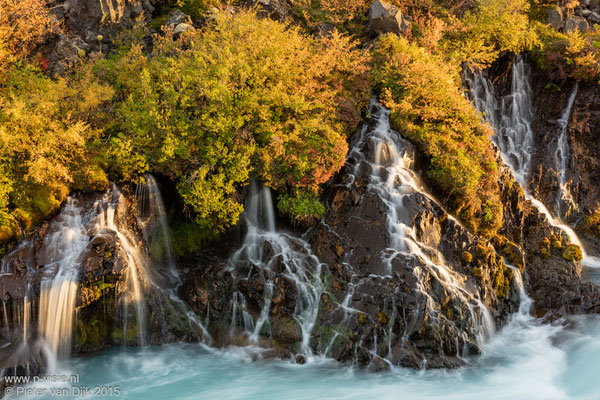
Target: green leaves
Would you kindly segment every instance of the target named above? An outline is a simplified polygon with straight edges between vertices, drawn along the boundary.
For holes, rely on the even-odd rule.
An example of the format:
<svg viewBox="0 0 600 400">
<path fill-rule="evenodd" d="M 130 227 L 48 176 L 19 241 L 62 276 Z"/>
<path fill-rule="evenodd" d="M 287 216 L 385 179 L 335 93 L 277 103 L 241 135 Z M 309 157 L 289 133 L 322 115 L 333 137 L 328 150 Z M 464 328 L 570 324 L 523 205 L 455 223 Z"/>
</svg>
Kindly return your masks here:
<svg viewBox="0 0 600 400">
<path fill-rule="evenodd" d="M 97 140 L 98 132 L 92 125 L 101 108 L 113 95 L 112 89 L 100 83 L 91 73 L 91 65 L 82 65 L 79 71 L 71 77 L 52 80 L 42 74 L 40 70 L 30 65 L 13 67 L 5 78 L 5 85 L 0 87 L 0 173 L 0 211 L 5 214 L 2 224 L 9 226 L 18 221 L 25 229 L 49 216 L 59 207 L 71 188 L 84 188 L 105 189 L 107 184 L 106 174 L 97 166 L 95 148 L 91 144 Z M 4 239 L 10 239 L 9 235 L 4 235 Z"/>
<path fill-rule="evenodd" d="M 452 68 L 441 59 L 426 53 L 416 45 L 396 36 L 389 35 L 381 38 L 375 51 L 374 80 L 382 101 L 391 111 L 391 121 L 394 128 L 416 145 L 421 154 L 425 155 L 428 161 L 427 176 L 433 183 L 434 187 L 447 199 L 451 210 L 474 231 L 484 235 L 493 234 L 498 229 L 502 212 L 497 185 L 497 167 L 492 143 L 489 139 L 490 130 L 481 123 L 479 115 L 462 95 L 453 79 Z"/>
<path fill-rule="evenodd" d="M 346 133 L 356 128 L 358 108 L 368 100 L 366 56 L 362 51 L 354 50 L 352 41 L 338 35 L 319 40 L 304 36 L 299 30 L 268 19 L 260 19 L 250 12 L 239 12 L 233 17 L 227 13 L 217 14 L 212 24 L 202 31 L 187 33 L 176 41 L 170 34 L 156 39 L 153 57 L 145 56 L 138 45 L 123 51 L 118 59 L 102 64 L 102 73 L 119 92 L 119 102 L 109 130 L 119 133 L 109 141 L 110 167 L 128 180 L 151 169 L 178 180 L 177 188 L 184 201 L 195 213 L 198 223 L 207 229 L 219 232 L 235 224 L 242 209 L 240 189 L 255 177 L 282 193 L 294 192 L 316 201 L 321 185 L 343 166 L 347 150 Z M 306 216 L 303 209 L 286 207 L 282 210 L 293 218 Z"/>
</svg>

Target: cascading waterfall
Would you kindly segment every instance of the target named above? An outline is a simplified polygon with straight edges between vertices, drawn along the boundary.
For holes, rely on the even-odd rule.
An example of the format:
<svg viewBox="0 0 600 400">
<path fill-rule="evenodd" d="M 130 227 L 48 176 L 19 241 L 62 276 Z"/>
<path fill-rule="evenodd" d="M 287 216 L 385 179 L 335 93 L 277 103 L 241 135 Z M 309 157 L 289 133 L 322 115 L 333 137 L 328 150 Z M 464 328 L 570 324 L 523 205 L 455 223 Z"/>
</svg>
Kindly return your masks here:
<svg viewBox="0 0 600 400">
<path fill-rule="evenodd" d="M 560 229 L 566 233 L 572 243 L 580 247 L 583 254 L 583 264 L 592 267 L 600 267 L 600 259 L 588 256 L 580 239 L 571 227 L 567 225 L 558 217 L 554 217 L 543 203 L 529 194 L 526 178 L 529 172 L 529 164 L 531 157 L 533 141 L 533 134 L 531 130 L 532 108 L 532 93 L 529 83 L 528 68 L 522 56 L 517 56 L 513 65 L 513 71 L 511 89 L 511 94 L 503 98 L 499 107 L 492 84 L 480 70 L 473 73 L 466 71 L 466 82 L 470 97 L 475 107 L 490 124 L 495 132 L 494 141 L 498 148 L 504 161 L 510 168 L 513 174 L 524 190 L 526 199 L 543 214 L 551 225 Z M 561 177 L 565 173 L 568 151 L 560 149 L 568 147 L 566 129 L 571 111 L 577 92 L 577 85 L 570 97 L 568 105 L 563 114 L 559 123 L 561 127 L 561 137 L 565 136 L 563 140 L 559 139 L 557 154 L 561 154 L 558 167 L 561 172 Z M 567 188 L 560 196 L 568 192 Z M 562 188 L 563 178 L 560 183 Z"/>
<path fill-rule="evenodd" d="M 308 356 L 312 354 L 310 344 L 311 334 L 318 315 L 320 296 L 323 289 L 321 279 L 321 264 L 311 252 L 310 247 L 305 241 L 277 230 L 275 224 L 275 213 L 269 188 L 252 182 L 249 197 L 245 207 L 244 216 L 248 228 L 242 247 L 233 254 L 228 262 L 232 273 L 239 274 L 238 268 L 249 262 L 265 279 L 260 315 L 254 320 L 248 310 L 246 300 L 241 292 L 236 292 L 232 300 L 233 308 L 231 335 L 235 335 L 236 328 L 241 327 L 250 341 L 257 344 L 269 320 L 274 286 L 275 267 L 283 265 L 285 278 L 294 282 L 298 295 L 293 316 L 301 329 L 302 335 L 301 353 Z"/>
<path fill-rule="evenodd" d="M 120 288 L 119 299 L 123 309 L 123 323 L 124 337 L 127 337 L 127 326 L 130 319 L 129 312 L 131 306 L 135 307 L 135 313 L 140 347 L 146 344 L 146 311 L 143 290 L 143 286 L 148 283 L 148 277 L 149 265 L 146 255 L 139 244 L 130 232 L 117 226 L 115 219 L 119 209 L 123 209 L 125 200 L 123 195 L 113 183 L 111 188 L 106 194 L 104 203 L 106 206 L 101 211 L 95 228 L 98 235 L 108 232 L 113 232 L 119 240 L 127 257 L 128 267 L 125 272 L 124 287 Z"/>
<path fill-rule="evenodd" d="M 532 105 L 531 101 L 532 93 L 528 78 L 528 67 L 521 56 L 517 56 L 514 63 L 511 87 L 511 94 L 503 98 L 501 102 L 501 111 L 500 126 L 495 129 L 496 134 L 496 143 L 516 178 L 524 186 L 525 180 L 528 173 L 533 149 L 533 133 L 531 129 L 532 111 Z"/>
<path fill-rule="evenodd" d="M 392 274 L 392 260 L 401 255 L 419 260 L 422 267 L 418 264 L 413 268 L 420 280 L 425 272 L 431 274 L 448 291 L 465 305 L 471 318 L 472 330 L 476 333 L 478 345 L 482 345 L 494 334 L 495 324 L 487 308 L 481 301 L 477 292 L 471 292 L 464 286 L 465 277 L 460 275 L 447 266 L 441 252 L 417 240 L 416 229 L 407 215 L 405 202 L 410 196 L 418 194 L 431 198 L 425 191 L 416 173 L 412 170 L 413 156 L 406 141 L 401 138 L 399 134 L 391 129 L 389 122 L 389 111 L 373 101 L 371 105 L 371 114 L 377 125 L 371 130 L 363 130 L 359 142 L 359 146 L 371 139 L 375 149 L 374 162 L 369 161 L 358 151 L 353 151 L 354 156 L 359 156 L 355 169 L 362 163 L 370 165 L 372 173 L 370 177 L 369 189 L 377 193 L 387 207 L 387 228 L 389 232 L 390 241 L 388 254 L 382 256 L 388 275 Z M 434 301 L 424 288 L 422 292 L 426 296 L 428 309 L 435 310 Z"/>
<path fill-rule="evenodd" d="M 486 77 L 484 72 L 478 71 L 473 73 L 469 70 L 465 69 L 465 78 L 471 100 L 477 109 L 484 117 L 487 122 L 492 126 L 494 133 L 493 139 L 500 152 L 504 162 L 509 166 L 516 180 L 525 188 L 533 146 L 533 133 L 531 129 L 532 107 L 531 99 L 532 93 L 528 79 L 528 67 L 521 56 L 517 56 L 513 64 L 513 72 L 511 84 L 511 93 L 502 99 L 499 106 L 492 82 Z"/>
<path fill-rule="evenodd" d="M 568 131 L 567 133 L 568 123 L 578 91 L 578 83 L 576 83 L 569 98 L 567 106 L 558 122 L 561 130 L 557 143 L 557 148 L 555 152 L 555 159 L 557 168 L 559 172 L 559 190 L 557 193 L 557 209 L 558 217 L 565 217 L 568 212 L 576 206 L 567 184 L 566 175 L 567 165 L 570 151 L 569 150 Z M 563 212 L 563 205 L 568 205 L 569 210 Z"/>
<path fill-rule="evenodd" d="M 83 209 L 79 206 L 76 198 L 69 197 L 54 227 L 55 232 L 46 239 L 45 250 L 39 258 L 47 274 L 41 281 L 39 307 L 38 328 L 39 334 L 48 346 L 50 355 L 54 358 L 62 359 L 68 357 L 70 353 L 75 305 L 81 261 L 81 257 L 85 250 L 90 239 L 88 225 L 95 215 L 94 211 L 85 215 Z M 29 303 L 26 299 L 23 322 L 25 342 L 27 339 L 27 322 L 29 318 Z"/>
<path fill-rule="evenodd" d="M 171 288 L 178 286 L 181 282 L 179 274 L 176 268 L 171 245 L 171 239 L 169 231 L 166 212 L 161 194 L 156 179 L 151 175 L 145 175 L 146 183 L 137 185 L 135 196 L 136 215 L 138 223 L 142 230 L 144 238 L 149 247 L 150 258 L 154 267 L 153 271 L 159 274 L 160 283 Z"/>
</svg>

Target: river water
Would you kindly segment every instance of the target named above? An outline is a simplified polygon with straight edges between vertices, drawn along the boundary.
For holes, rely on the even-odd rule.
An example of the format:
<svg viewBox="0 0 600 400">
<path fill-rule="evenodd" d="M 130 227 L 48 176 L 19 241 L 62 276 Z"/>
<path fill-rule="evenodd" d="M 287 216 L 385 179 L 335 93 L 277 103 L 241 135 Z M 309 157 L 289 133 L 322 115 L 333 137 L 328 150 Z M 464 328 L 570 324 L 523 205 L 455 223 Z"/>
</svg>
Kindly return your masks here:
<svg viewBox="0 0 600 400">
<path fill-rule="evenodd" d="M 580 317 L 555 325 L 542 324 L 525 314 L 515 314 L 509 324 L 489 341 L 482 356 L 469 360 L 468 366 L 455 370 L 436 370 L 416 371 L 398 367 L 386 372 L 369 372 L 321 358 L 313 358 L 303 365 L 277 360 L 260 360 L 258 349 L 238 348 L 215 350 L 196 344 L 182 344 L 140 349 L 117 348 L 92 356 L 76 358 L 64 363 L 60 373 L 66 375 L 79 374 L 79 384 L 46 384 L 28 385 L 45 391 L 46 396 L 16 396 L 20 398 L 59 398 L 50 396 L 50 388 L 66 388 L 65 393 L 77 395 L 80 391 L 73 386 L 112 391 L 118 387 L 119 395 L 107 396 L 103 398 L 144 399 L 435 399 L 545 399 L 598 399 L 600 395 L 600 380 L 596 378 L 600 366 L 600 317 Z"/>
</svg>

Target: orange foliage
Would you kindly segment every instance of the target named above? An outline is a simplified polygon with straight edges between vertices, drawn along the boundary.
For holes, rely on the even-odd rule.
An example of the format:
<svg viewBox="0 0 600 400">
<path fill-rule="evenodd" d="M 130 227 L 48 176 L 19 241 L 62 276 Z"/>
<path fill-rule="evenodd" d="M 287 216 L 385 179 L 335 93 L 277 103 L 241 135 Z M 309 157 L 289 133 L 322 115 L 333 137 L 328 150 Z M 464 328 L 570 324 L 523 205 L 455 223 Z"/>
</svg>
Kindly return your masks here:
<svg viewBox="0 0 600 400">
<path fill-rule="evenodd" d="M 10 65 L 19 60 L 27 58 L 35 48 L 45 37 L 52 28 L 55 21 L 49 13 L 46 7 L 47 0 L 0 0 L 0 72 L 5 72 Z"/>
</svg>

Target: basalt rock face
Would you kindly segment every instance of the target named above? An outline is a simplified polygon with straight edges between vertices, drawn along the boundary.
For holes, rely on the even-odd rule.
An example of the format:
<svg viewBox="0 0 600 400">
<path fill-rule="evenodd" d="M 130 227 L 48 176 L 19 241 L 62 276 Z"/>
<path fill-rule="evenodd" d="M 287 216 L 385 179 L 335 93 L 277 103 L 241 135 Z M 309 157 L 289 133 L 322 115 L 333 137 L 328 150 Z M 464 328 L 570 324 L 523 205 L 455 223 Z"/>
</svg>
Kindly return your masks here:
<svg viewBox="0 0 600 400">
<path fill-rule="evenodd" d="M 551 320 L 569 315 L 587 313 L 596 313 L 600 311 L 600 287 L 590 282 L 583 282 L 581 277 L 582 267 L 580 262 L 565 260 L 563 256 L 569 244 L 569 238 L 562 230 L 549 224 L 547 218 L 542 214 L 526 199 L 523 191 L 519 184 L 515 182 L 508 168 L 504 166 L 501 178 L 502 186 L 502 201 L 504 205 L 504 214 L 503 225 L 499 233 L 509 240 L 505 243 L 496 244 L 497 249 L 511 262 L 522 260 L 524 268 L 524 277 L 526 291 L 533 301 L 533 314 L 539 317 L 545 317 Z"/>
<path fill-rule="evenodd" d="M 540 317 L 546 315 L 551 319 L 572 314 L 597 312 L 600 293 L 596 285 L 582 281 L 582 267 L 579 262 L 570 260 L 568 254 L 570 241 L 566 233 L 550 224 L 547 218 L 529 201 L 507 167 L 503 166 L 499 184 L 502 189 L 502 202 L 504 206 L 503 226 L 498 233 L 508 241 L 495 243 L 496 249 L 512 263 L 521 259 L 524 270 L 524 278 L 527 291 L 534 301 L 534 313 Z M 567 129 L 569 149 L 566 177 L 567 185 L 577 207 L 562 215 L 565 222 L 574 227 L 589 254 L 599 254 L 598 239 L 585 227 L 583 220 L 593 212 L 599 199 L 596 148 L 597 136 L 594 127 L 594 93 L 598 92 L 595 85 L 580 84 Z M 558 214 L 557 198 L 560 178 L 555 153 L 561 131 L 559 120 L 567 107 L 569 98 L 573 94 L 574 82 L 566 81 L 558 91 L 556 86 L 550 85 L 546 74 L 532 66 L 531 75 L 532 122 L 533 144 L 530 171 L 526 179 L 529 193 L 544 204 L 553 216 Z M 492 67 L 489 73 L 499 97 L 510 94 L 512 61 L 505 58 Z"/>
<path fill-rule="evenodd" d="M 566 170 L 566 185 L 574 201 L 573 205 L 563 205 L 562 219 L 575 229 L 590 255 L 600 256 L 600 230 L 598 226 L 591 226 L 585 221 L 600 212 L 600 160 L 598 156 L 600 149 L 600 88 L 594 83 L 580 83 L 567 127 L 568 152 Z M 546 86 L 548 77 L 542 72 L 536 72 L 532 78 L 532 88 L 534 92 L 534 118 L 532 122 L 532 129 L 535 135 L 535 152 L 532 158 L 531 171 L 531 185 L 536 195 L 556 216 L 557 212 L 557 198 L 559 194 L 559 175 L 555 155 L 561 128 L 558 121 L 566 107 L 575 82 L 568 81 L 560 86 L 560 91 L 554 86 Z"/>
<path fill-rule="evenodd" d="M 64 74 L 78 59 L 83 54 L 90 54 L 96 52 L 108 53 L 111 48 L 111 39 L 120 31 L 126 28 L 131 28 L 139 18 L 150 18 L 154 9 L 149 0 L 53 0 L 48 4 L 60 27 L 56 27 L 55 31 L 44 46 L 44 55 L 48 61 L 51 74 L 57 76 Z"/>
<path fill-rule="evenodd" d="M 484 318 L 481 308 L 471 315 L 465 303 L 475 304 L 478 298 L 487 306 L 498 328 L 502 326 L 508 314 L 516 310 L 518 303 L 518 292 L 513 284 L 501 295 L 494 286 L 495 279 L 510 282 L 512 274 L 488 244 L 477 239 L 446 213 L 430 196 L 418 191 L 404 197 L 401 212 L 393 222 L 388 219 L 389 203 L 373 186 L 374 165 L 363 160 L 357 164 L 351 159 L 345 171 L 328 193 L 329 211 L 324 221 L 308 234 L 314 252 L 329 268 L 331 283 L 328 288 L 318 338 L 323 343 L 329 343 L 333 357 L 342 360 L 352 360 L 356 351 L 360 364 L 376 363 L 379 356 L 392 363 L 412 367 L 452 367 L 463 363 L 459 357 L 466 348 L 468 353 L 477 353 L 477 329 L 485 329 L 472 319 Z M 392 243 L 395 239 L 389 229 L 390 222 L 412 226 L 415 231 L 406 252 L 396 252 Z M 359 150 L 367 159 L 375 159 L 376 145 L 368 139 L 353 150 L 355 156 Z M 408 154 L 412 152 L 411 145 L 396 136 L 407 148 Z M 333 331 L 337 338 L 328 337 L 328 330 Z M 414 251 L 425 253 L 418 257 Z"/>
<path fill-rule="evenodd" d="M 406 240 L 407 248 L 400 252 L 393 243 L 397 238 L 390 234 L 390 199 L 376 187 L 372 161 L 380 150 L 369 138 L 379 122 L 373 119 L 354 139 L 355 148 L 347 165 L 327 192 L 328 211 L 325 219 L 306 234 L 301 242 L 290 241 L 304 268 L 312 273 L 320 270 L 321 282 L 317 316 L 309 333 L 311 351 L 345 362 L 354 363 L 374 369 L 387 368 L 390 364 L 421 368 L 457 367 L 464 362 L 462 356 L 479 353 L 479 347 L 493 328 L 493 319 L 500 328 L 509 314 L 518 309 L 518 288 L 512 282 L 512 273 L 488 243 L 478 240 L 452 218 L 428 195 L 417 190 L 405 197 L 396 222 L 413 229 L 414 234 Z M 248 334 L 242 335 L 245 317 L 257 322 L 264 311 L 266 291 L 272 290 L 268 328 L 260 331 L 258 343 L 273 348 L 277 356 L 292 356 L 306 339 L 297 310 L 308 302 L 300 286 L 291 279 L 288 261 L 269 246 L 265 246 L 259 259 L 268 261 L 268 270 L 253 262 L 232 262 L 231 253 L 210 251 L 202 256 L 201 265 L 192 268 L 184 286 L 185 298 L 202 318 L 210 321 L 208 329 L 220 345 L 248 343 Z M 413 149 L 396 132 L 392 138 L 410 154 Z M 398 175 L 397 187 L 406 187 Z M 229 242 L 223 249 L 239 247 Z M 240 307 L 248 314 L 240 316 Z M 384 176 L 393 170 L 380 171 Z"/>
<path fill-rule="evenodd" d="M 576 31 L 585 32 L 590 29 L 596 24 L 600 23 L 600 4 L 595 0 L 582 0 L 576 1 L 563 2 L 555 7 L 547 11 L 547 18 L 546 22 L 555 30 L 567 33 L 571 33 Z M 568 8 L 566 3 L 569 3 Z"/>
<path fill-rule="evenodd" d="M 127 312 L 121 299 L 130 289 L 126 276 L 131 273 L 131 249 L 124 244 L 122 235 L 103 222 L 107 206 L 115 197 L 108 193 L 82 194 L 75 195 L 76 209 L 81 217 L 81 225 L 86 238 L 84 246 L 73 261 L 78 270 L 71 348 L 73 355 L 100 350 L 112 345 L 136 345 L 140 343 L 140 328 L 135 318 L 127 317 L 135 306 L 130 304 Z M 0 339 L 6 347 L 0 354 L 0 368 L 16 367 L 31 368 L 32 373 L 44 371 L 47 348 L 38 322 L 41 317 L 41 282 L 54 279 L 61 268 L 57 265 L 68 250 L 58 247 L 64 240 L 57 241 L 52 239 L 61 229 L 66 233 L 63 239 L 69 240 L 71 234 L 63 221 L 66 203 L 60 213 L 44 224 L 29 238 L 2 259 L 2 272 L 0 276 L 0 295 L 2 301 Z M 187 318 L 188 308 L 166 291 L 147 282 L 141 282 L 144 287 L 144 305 L 147 314 L 145 342 L 149 344 L 160 344 L 185 340 L 199 341 L 202 336 L 201 329 Z M 143 252 L 146 245 L 137 226 L 133 211 L 132 195 L 127 190 L 114 211 L 114 221 L 119 230 L 128 230 L 135 246 Z M 51 309 L 47 318 L 58 318 L 62 310 Z M 27 345 L 23 345 L 23 338 L 27 338 Z M 77 232 L 77 225 L 71 230 Z"/>
</svg>

